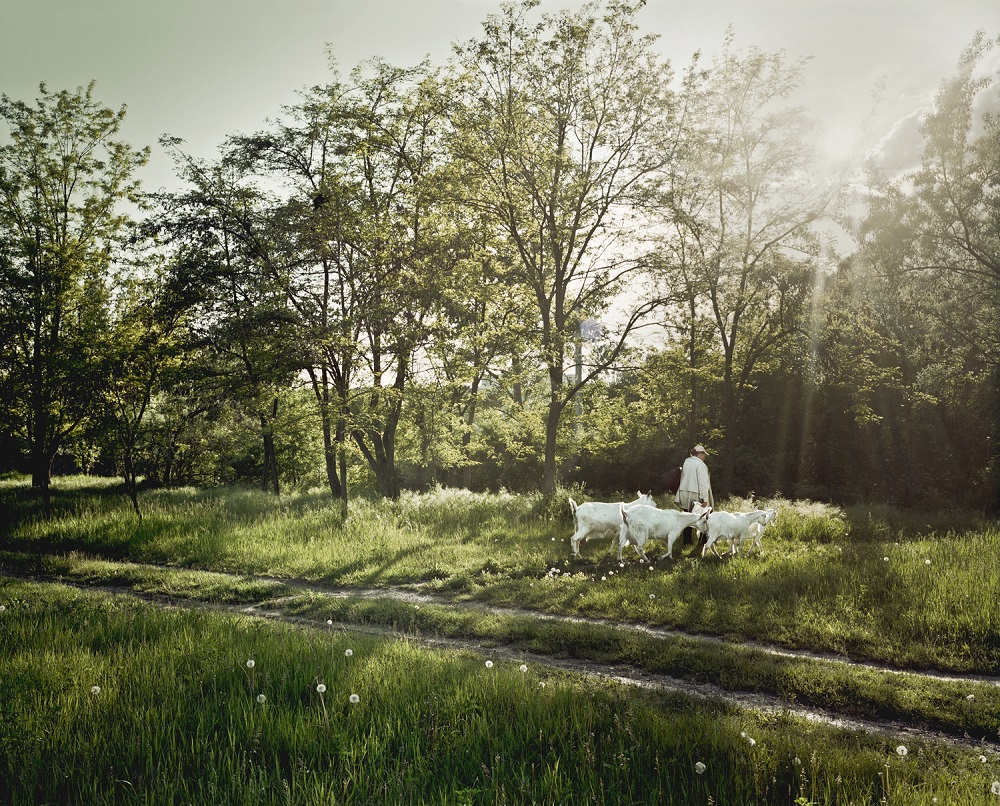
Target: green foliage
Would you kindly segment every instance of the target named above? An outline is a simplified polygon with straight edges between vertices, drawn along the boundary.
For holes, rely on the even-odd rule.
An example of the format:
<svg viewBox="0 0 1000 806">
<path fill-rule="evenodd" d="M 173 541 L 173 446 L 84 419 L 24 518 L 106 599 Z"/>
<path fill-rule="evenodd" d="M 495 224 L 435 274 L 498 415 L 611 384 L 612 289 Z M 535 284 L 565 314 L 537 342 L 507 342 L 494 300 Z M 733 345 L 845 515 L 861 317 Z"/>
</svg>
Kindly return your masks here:
<svg viewBox="0 0 1000 806">
<path fill-rule="evenodd" d="M 93 82 L 85 89 L 52 93 L 42 84 L 34 105 L 0 95 L 0 118 L 9 130 L 0 147 L 0 345 L 0 378 L 7 387 L 5 419 L 10 419 L 30 451 L 34 487 L 47 491 L 51 462 L 65 440 L 93 415 L 108 381 L 103 371 L 114 346 L 108 332 L 112 258 L 129 222 L 122 209 L 126 202 L 141 203 L 133 173 L 146 161 L 148 150 L 138 151 L 116 138 L 125 115 L 124 107 L 115 112 L 93 99 Z"/>
</svg>

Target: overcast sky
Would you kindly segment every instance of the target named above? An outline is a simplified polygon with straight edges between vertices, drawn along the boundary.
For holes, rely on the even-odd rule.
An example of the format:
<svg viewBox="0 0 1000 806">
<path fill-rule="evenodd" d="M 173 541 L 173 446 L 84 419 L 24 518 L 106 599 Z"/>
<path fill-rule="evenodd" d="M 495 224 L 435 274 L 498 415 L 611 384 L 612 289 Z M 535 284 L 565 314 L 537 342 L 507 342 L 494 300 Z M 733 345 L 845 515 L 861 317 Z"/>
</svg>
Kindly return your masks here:
<svg viewBox="0 0 1000 806">
<path fill-rule="evenodd" d="M 295 91 L 327 80 L 327 45 L 345 74 L 360 61 L 377 55 L 403 67 L 428 57 L 444 64 L 453 42 L 478 36 L 484 17 L 500 8 L 500 0 L 0 0 L 0 91 L 15 99 L 33 100 L 41 80 L 52 90 L 74 89 L 96 79 L 96 97 L 108 106 L 128 105 L 128 116 L 123 134 L 134 146 L 151 145 L 154 155 L 143 177 L 149 189 L 174 185 L 171 165 L 156 143 L 163 133 L 181 137 L 195 156 L 211 157 L 227 134 L 257 130 L 285 104 L 295 102 Z M 896 147 L 902 146 L 941 80 L 954 72 L 961 53 L 979 28 L 996 37 L 1000 32 L 1000 1 L 987 0 L 650 0 L 637 17 L 644 32 L 659 34 L 658 47 L 680 71 L 699 48 L 708 57 L 720 48 L 727 25 L 734 25 L 737 45 L 785 51 L 790 59 L 812 56 L 804 81 L 803 99 L 826 127 L 821 146 L 840 157 L 859 145 L 860 129 L 872 110 L 872 91 L 881 82 L 886 87 L 864 144 L 869 146 L 896 127 Z M 542 10 L 580 6 L 563 0 L 543 0 Z"/>
</svg>

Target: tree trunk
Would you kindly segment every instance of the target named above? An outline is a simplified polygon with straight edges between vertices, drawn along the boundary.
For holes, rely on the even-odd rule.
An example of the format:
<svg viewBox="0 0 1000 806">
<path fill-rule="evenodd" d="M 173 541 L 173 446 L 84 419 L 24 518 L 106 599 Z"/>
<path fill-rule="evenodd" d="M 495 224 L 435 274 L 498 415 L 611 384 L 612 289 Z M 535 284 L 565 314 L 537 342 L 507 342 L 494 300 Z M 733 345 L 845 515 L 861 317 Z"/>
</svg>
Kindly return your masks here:
<svg viewBox="0 0 1000 806">
<path fill-rule="evenodd" d="M 544 456 L 543 495 L 546 499 L 555 495 L 557 483 L 557 473 L 556 456 L 558 428 L 563 406 L 560 401 L 556 400 L 554 395 L 548 407 L 546 422 L 546 436 Z"/>
<path fill-rule="evenodd" d="M 723 402 L 723 421 L 725 430 L 722 454 L 722 481 L 717 498 L 721 500 L 731 495 L 733 487 L 737 433 L 736 421 L 737 417 L 731 354 L 727 354 L 725 360 Z"/>
<path fill-rule="evenodd" d="M 695 445 L 699 439 L 697 432 L 699 427 L 698 418 L 699 411 L 698 406 L 697 357 L 697 338 L 696 319 L 697 313 L 695 297 L 692 293 L 689 299 L 690 307 L 690 329 L 688 350 L 689 354 L 690 382 L 690 412 L 688 420 L 688 435 L 687 446 L 688 450 Z"/>
<path fill-rule="evenodd" d="M 142 513 L 139 506 L 138 497 L 137 481 L 134 462 L 134 449 L 132 445 L 127 445 L 124 450 L 123 463 L 123 473 L 126 490 L 138 519 L 142 521 Z"/>
<path fill-rule="evenodd" d="M 278 470 L 274 436 L 274 426 L 277 416 L 279 401 L 275 396 L 272 406 L 270 415 L 262 413 L 260 418 L 263 441 L 263 459 L 261 481 L 262 491 L 266 493 L 273 486 L 274 496 L 280 495 Z"/>
<path fill-rule="evenodd" d="M 481 376 L 477 375 L 470 389 L 471 394 L 466 416 L 466 420 L 467 430 L 462 439 L 463 454 L 467 463 L 463 470 L 463 487 L 466 489 L 471 489 L 472 483 L 472 474 L 473 470 L 469 454 L 472 437 L 472 431 L 475 421 L 475 417 L 477 409 L 478 391 Z"/>
<path fill-rule="evenodd" d="M 34 446 L 32 452 L 32 489 L 43 499 L 44 515 L 47 519 L 51 513 L 51 494 L 50 490 L 51 470 L 51 457 L 46 455 L 44 451 L 38 446 Z"/>
</svg>

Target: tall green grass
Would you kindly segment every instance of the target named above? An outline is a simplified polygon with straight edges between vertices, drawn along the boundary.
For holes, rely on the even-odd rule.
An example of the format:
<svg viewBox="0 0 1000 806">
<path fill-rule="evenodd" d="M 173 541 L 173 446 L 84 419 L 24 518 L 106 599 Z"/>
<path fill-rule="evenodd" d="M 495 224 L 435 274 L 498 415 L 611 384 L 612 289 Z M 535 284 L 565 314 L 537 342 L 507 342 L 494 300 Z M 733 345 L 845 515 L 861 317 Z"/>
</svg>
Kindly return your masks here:
<svg viewBox="0 0 1000 806">
<path fill-rule="evenodd" d="M 41 519 L 24 482 L 0 482 L 0 509 L 10 517 L 0 533 L 3 547 L 36 554 L 80 553 L 97 557 L 255 575 L 273 575 L 348 586 L 417 585 L 445 596 L 672 627 L 690 631 L 837 653 L 903 667 L 1000 674 L 1000 576 L 994 572 L 1000 537 L 996 524 L 971 516 L 898 512 L 884 508 L 846 510 L 814 502 L 758 501 L 778 508 L 778 521 L 765 535 L 763 557 L 753 553 L 722 561 L 715 558 L 663 561 L 651 572 L 630 554 L 622 564 L 607 557 L 607 543 L 585 544 L 583 559 L 571 559 L 568 540 L 573 528 L 564 493 L 552 503 L 535 496 L 444 490 L 423 494 L 406 493 L 397 501 L 355 497 L 346 523 L 340 523 L 338 507 L 323 492 L 294 493 L 277 498 L 246 489 L 149 491 L 142 495 L 144 518 L 139 522 L 122 494 L 106 482 L 74 478 L 56 481 L 54 518 Z M 734 500 L 721 505 L 728 509 L 748 509 L 751 502 Z"/>
<path fill-rule="evenodd" d="M 406 804 L 411 803 L 766 804 L 817 803 L 978 804 L 986 802 L 998 770 L 997 760 L 911 741 L 901 756 L 894 741 L 820 727 L 783 715 L 769 716 L 557 674 L 483 656 L 422 650 L 404 641 L 377 640 L 327 629 L 306 630 L 218 613 L 157 609 L 128 598 L 78 592 L 59 585 L 0 581 L 0 803 Z"/>
</svg>

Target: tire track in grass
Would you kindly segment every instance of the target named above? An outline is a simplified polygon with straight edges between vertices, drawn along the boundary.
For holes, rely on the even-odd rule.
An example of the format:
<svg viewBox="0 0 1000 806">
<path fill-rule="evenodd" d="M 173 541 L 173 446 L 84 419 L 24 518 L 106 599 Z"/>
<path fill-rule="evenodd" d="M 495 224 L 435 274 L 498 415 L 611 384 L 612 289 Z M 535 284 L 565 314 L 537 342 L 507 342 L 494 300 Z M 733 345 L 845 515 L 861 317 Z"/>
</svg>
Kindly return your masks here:
<svg viewBox="0 0 1000 806">
<path fill-rule="evenodd" d="M 205 571 L 225 578 L 282 585 L 297 591 L 321 594 L 336 598 L 361 598 L 373 601 L 383 599 L 410 604 L 423 604 L 471 610 L 512 618 L 528 618 L 555 623 L 582 625 L 589 624 L 659 639 L 683 639 L 719 647 L 745 647 L 775 658 L 797 659 L 832 663 L 855 669 L 915 677 L 953 683 L 975 683 L 1000 687 L 1000 676 L 977 674 L 950 673 L 933 670 L 906 669 L 876 662 L 855 660 L 837 653 L 795 649 L 749 639 L 736 642 L 714 635 L 592 617 L 561 614 L 529 609 L 500 606 L 474 600 L 459 600 L 415 590 L 413 586 L 389 586 L 377 588 L 362 588 L 332 585 L 298 579 L 267 576 L 251 576 L 219 571 Z M 146 568 L 162 572 L 192 570 L 152 564 L 130 564 L 138 568 Z"/>
<path fill-rule="evenodd" d="M 310 629 L 335 630 L 410 641 L 428 648 L 472 652 L 489 657 L 561 671 L 638 688 L 673 693 L 772 715 L 787 715 L 847 731 L 944 743 L 956 747 L 1000 754 L 1000 743 L 957 736 L 892 720 L 871 720 L 845 716 L 829 710 L 798 705 L 774 695 L 725 689 L 712 684 L 693 682 L 624 665 L 555 657 L 510 647 L 488 645 L 480 641 L 426 635 L 416 631 L 347 622 L 322 623 L 314 618 L 293 615 L 255 604 L 225 604 L 166 594 L 145 592 L 114 585 L 97 585 L 66 578 L 16 574 L 4 571 L 5 576 L 40 582 L 54 582 L 85 590 L 95 590 L 117 596 L 130 596 L 160 607 L 209 611 L 264 619 Z M 721 638 L 637 625 L 625 625 L 601 619 L 542 613 L 522 609 L 498 607 L 477 602 L 459 602 L 402 588 L 357 589 L 313 584 L 304 581 L 269 577 L 254 577 L 216 572 L 208 572 L 233 579 L 279 584 L 295 590 L 338 598 L 390 599 L 406 603 L 473 609 L 494 614 L 579 624 L 592 624 L 633 631 L 663 639 L 681 638 L 719 645 L 733 644 Z M 851 661 L 838 656 L 792 650 L 751 642 L 741 642 L 740 646 L 749 646 L 776 657 L 790 657 L 842 664 L 847 667 L 927 677 L 939 680 L 1000 685 L 1000 678 L 976 675 L 945 675 L 932 672 L 916 672 Z M 143 568 L 173 572 L 181 569 L 144 564 Z M 279 605 L 283 599 L 273 599 L 272 604 Z"/>
</svg>

